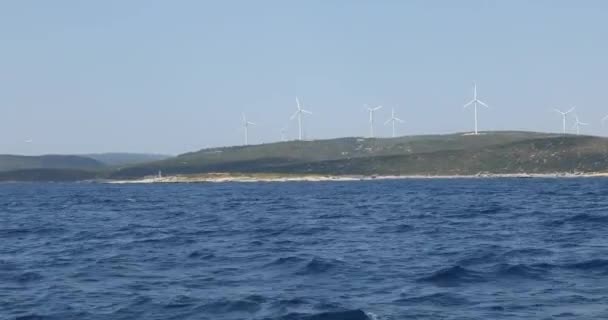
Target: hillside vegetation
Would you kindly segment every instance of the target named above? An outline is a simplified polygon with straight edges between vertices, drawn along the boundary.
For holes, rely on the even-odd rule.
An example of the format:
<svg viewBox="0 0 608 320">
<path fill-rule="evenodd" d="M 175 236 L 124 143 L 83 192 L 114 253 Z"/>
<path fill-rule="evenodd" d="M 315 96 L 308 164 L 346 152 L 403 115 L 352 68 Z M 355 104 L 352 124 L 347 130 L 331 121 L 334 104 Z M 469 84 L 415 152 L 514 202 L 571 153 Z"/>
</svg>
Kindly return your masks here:
<svg viewBox="0 0 608 320">
<path fill-rule="evenodd" d="M 138 164 L 150 162 L 155 161 L 163 160 L 171 157 L 171 156 L 159 154 L 132 153 L 99 153 L 97 154 L 88 154 L 84 155 L 84 156 L 98 161 L 107 166 L 122 166 Z"/>
<path fill-rule="evenodd" d="M 8 155 L 0 155 L 0 172 L 5 171 L 23 170 L 32 169 L 64 169 L 87 170 L 95 170 L 103 168 L 104 164 L 94 159 L 82 156 L 66 155 L 54 155 L 32 156 Z"/>
<path fill-rule="evenodd" d="M 160 169 L 166 174 L 187 174 L 217 172 L 244 172 L 342 174 L 408 175 L 413 174 L 475 174 L 483 172 L 494 173 L 600 171 L 605 169 L 602 160 L 606 154 L 607 139 L 587 136 L 564 136 L 553 134 L 522 132 L 487 132 L 478 136 L 460 134 L 412 136 L 408 137 L 368 139 L 362 138 L 347 138 L 313 141 L 295 141 L 249 146 L 207 149 L 182 155 L 162 161 L 124 168 L 113 172 L 111 176 L 115 178 L 128 178 L 156 174 Z"/>
<path fill-rule="evenodd" d="M 133 165 L 109 167 L 94 159 L 66 158 L 59 165 L 48 158 L 34 160 L 27 157 L 4 156 L 4 168 L 17 168 L 12 171 L 5 169 L 0 176 L 0 181 L 13 180 L 37 180 L 54 181 L 104 179 L 135 179 L 157 174 L 159 170 L 165 175 L 220 173 L 238 174 L 243 173 L 346 175 L 459 175 L 537 173 L 587 173 L 608 172 L 608 138 L 525 132 L 485 132 L 478 136 L 462 134 L 411 136 L 407 137 L 370 139 L 362 138 L 344 138 L 314 141 L 293 141 L 258 145 L 205 149 L 162 160 Z M 54 163 L 58 167 L 48 167 Z"/>
</svg>

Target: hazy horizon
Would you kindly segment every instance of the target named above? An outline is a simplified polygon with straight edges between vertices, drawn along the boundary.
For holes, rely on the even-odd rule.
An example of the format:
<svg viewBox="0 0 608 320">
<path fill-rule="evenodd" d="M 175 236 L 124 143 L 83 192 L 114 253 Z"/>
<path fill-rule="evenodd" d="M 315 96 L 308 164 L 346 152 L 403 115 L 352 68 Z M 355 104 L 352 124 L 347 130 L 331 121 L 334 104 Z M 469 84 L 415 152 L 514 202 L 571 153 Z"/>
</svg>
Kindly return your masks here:
<svg viewBox="0 0 608 320">
<path fill-rule="evenodd" d="M 296 95 L 313 115 L 305 117 L 306 138 L 315 139 L 368 135 L 368 117 L 364 104 L 385 106 L 376 115 L 376 135 L 383 138 L 391 134 L 390 126 L 384 126 L 392 107 L 406 123 L 397 127 L 397 135 L 440 134 L 472 131 L 473 111 L 462 106 L 472 99 L 472 82 L 477 81 L 479 98 L 491 107 L 479 110 L 479 130 L 519 130 L 543 132 L 561 132 L 561 118 L 552 108 L 566 110 L 576 105 L 580 120 L 591 124 L 581 130 L 583 134 L 607 136 L 608 130 L 599 120 L 608 114 L 606 87 L 608 80 L 607 3 L 600 1 L 466 1 L 356 2 L 350 1 L 287 3 L 278 1 L 180 2 L 114 0 L 101 2 L 60 1 L 48 2 L 25 1 L 0 3 L 0 44 L 4 59 L 0 60 L 0 111 L 0 154 L 81 154 L 107 152 L 177 154 L 212 147 L 242 144 L 241 113 L 259 125 L 250 129 L 250 144 L 280 141 L 282 128 L 289 125 L 288 138 L 297 137 L 297 122 L 288 120 L 296 109 Z"/>
</svg>

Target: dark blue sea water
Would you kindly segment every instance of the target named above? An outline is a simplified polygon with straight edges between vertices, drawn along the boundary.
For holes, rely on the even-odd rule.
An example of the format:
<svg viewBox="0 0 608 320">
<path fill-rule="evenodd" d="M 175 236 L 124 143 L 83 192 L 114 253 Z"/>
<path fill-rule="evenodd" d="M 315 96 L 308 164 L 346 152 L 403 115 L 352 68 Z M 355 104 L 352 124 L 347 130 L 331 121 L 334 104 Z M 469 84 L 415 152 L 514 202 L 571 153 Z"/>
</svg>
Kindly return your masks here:
<svg viewBox="0 0 608 320">
<path fill-rule="evenodd" d="M 326 319 L 608 319 L 608 179 L 475 179 L 302 183 L 131 185 L 77 184 L 0 184 L 0 319 Z"/>
</svg>

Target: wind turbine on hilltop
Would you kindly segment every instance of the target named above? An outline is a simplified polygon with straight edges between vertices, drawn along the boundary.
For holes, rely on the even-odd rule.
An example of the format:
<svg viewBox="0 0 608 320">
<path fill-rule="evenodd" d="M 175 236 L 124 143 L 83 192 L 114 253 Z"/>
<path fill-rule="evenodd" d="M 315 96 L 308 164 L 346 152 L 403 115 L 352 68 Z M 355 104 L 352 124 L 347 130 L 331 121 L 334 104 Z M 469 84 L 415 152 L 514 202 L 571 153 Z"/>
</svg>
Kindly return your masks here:
<svg viewBox="0 0 608 320">
<path fill-rule="evenodd" d="M 581 122 L 576 114 L 575 115 L 575 122 L 573 126 L 576 130 L 576 134 L 579 135 L 580 133 L 580 126 L 583 125 L 590 125 L 587 123 Z"/>
<path fill-rule="evenodd" d="M 245 145 L 248 145 L 248 134 L 249 126 L 254 125 L 252 126 L 256 126 L 256 124 L 247 120 L 245 113 L 243 113 L 242 116 L 242 124 L 244 129 L 244 133 Z"/>
<path fill-rule="evenodd" d="M 478 123 L 477 110 L 477 106 L 478 104 L 487 108 L 490 108 L 484 102 L 480 101 L 477 97 L 477 91 L 476 84 L 474 81 L 473 94 L 473 100 L 463 106 L 466 108 L 473 104 L 474 108 L 474 119 L 475 123 L 474 134 L 477 135 L 478 133 Z"/>
<path fill-rule="evenodd" d="M 394 108 L 392 108 L 391 117 L 385 123 L 385 125 L 387 125 L 392 122 L 392 136 L 394 139 L 395 135 L 395 124 L 396 122 L 403 123 L 404 121 L 400 119 L 395 116 L 395 112 Z"/>
<path fill-rule="evenodd" d="M 562 118 L 563 130 L 563 134 L 566 134 L 566 118 L 567 114 L 568 114 L 574 111 L 575 109 L 575 107 L 572 107 L 572 108 L 565 112 L 561 111 L 557 109 L 553 109 L 558 113 L 561 114 Z"/>
<path fill-rule="evenodd" d="M 303 135 L 302 116 L 304 114 L 312 114 L 312 112 L 303 109 L 300 104 L 298 97 L 296 97 L 297 111 L 291 116 L 290 120 L 294 120 L 297 116 L 298 120 L 299 130 L 299 140 L 303 140 Z"/>
<path fill-rule="evenodd" d="M 281 136 L 281 141 L 285 142 L 286 140 L 287 142 L 286 133 L 288 128 L 287 127 L 286 125 L 285 127 L 281 128 L 281 132 L 280 130 Z"/>
<path fill-rule="evenodd" d="M 369 113 L 370 133 L 370 138 L 374 138 L 374 112 L 375 112 L 382 108 L 382 106 L 372 107 L 365 106 L 367 110 Z"/>
</svg>

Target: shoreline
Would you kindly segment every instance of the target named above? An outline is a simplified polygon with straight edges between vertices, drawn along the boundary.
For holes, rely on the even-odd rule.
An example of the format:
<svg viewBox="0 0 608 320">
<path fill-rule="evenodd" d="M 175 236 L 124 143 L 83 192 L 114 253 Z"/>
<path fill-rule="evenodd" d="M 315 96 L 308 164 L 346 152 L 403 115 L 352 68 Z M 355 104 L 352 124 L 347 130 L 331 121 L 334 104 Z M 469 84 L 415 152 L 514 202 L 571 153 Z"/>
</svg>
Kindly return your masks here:
<svg viewBox="0 0 608 320">
<path fill-rule="evenodd" d="M 98 182 L 112 184 L 139 184 L 162 183 L 217 183 L 238 182 L 247 183 L 270 182 L 326 182 L 333 181 L 337 182 L 358 181 L 391 180 L 401 180 L 448 179 L 486 179 L 509 178 L 587 178 L 608 177 L 608 173 L 598 173 L 559 173 L 537 174 L 520 173 L 508 174 L 489 174 L 463 175 L 314 175 L 248 174 L 237 175 L 225 174 L 185 175 L 177 175 L 162 177 L 147 177 L 139 179 L 111 180 L 104 180 Z"/>
</svg>

